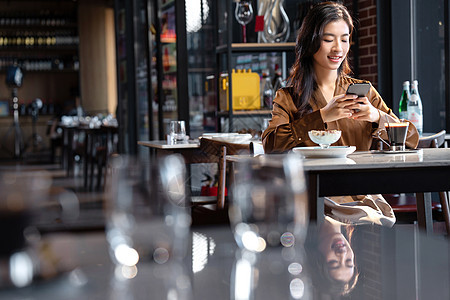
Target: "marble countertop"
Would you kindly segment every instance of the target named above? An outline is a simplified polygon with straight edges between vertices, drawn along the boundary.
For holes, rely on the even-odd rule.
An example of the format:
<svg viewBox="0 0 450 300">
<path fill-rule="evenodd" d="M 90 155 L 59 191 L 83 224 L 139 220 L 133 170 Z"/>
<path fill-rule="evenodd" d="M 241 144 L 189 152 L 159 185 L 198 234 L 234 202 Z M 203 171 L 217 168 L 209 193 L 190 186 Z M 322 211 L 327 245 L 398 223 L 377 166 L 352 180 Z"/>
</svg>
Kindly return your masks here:
<svg viewBox="0 0 450 300">
<path fill-rule="evenodd" d="M 414 167 L 418 168 L 435 167 L 450 167 L 450 148 L 437 148 L 435 149 L 423 149 L 419 151 L 410 153 L 390 154 L 382 153 L 374 151 L 369 151 L 355 152 L 349 155 L 345 158 L 310 158 L 301 160 L 305 171 L 333 170 L 352 169 L 375 169 L 398 168 L 410 168 Z M 266 155 L 258 155 L 253 157 L 248 155 L 237 155 L 227 156 L 227 161 L 238 162 L 250 159 L 256 159 L 265 164 L 270 164 L 281 165 L 282 161 L 286 154 L 270 154 Z"/>
</svg>

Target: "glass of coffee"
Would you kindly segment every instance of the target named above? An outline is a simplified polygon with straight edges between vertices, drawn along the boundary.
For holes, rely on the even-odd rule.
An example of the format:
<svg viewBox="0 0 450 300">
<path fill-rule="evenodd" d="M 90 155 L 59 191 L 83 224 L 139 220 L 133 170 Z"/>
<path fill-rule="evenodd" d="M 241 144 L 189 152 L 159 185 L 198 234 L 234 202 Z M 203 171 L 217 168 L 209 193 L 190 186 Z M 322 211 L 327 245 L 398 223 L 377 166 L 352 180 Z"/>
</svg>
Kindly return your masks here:
<svg viewBox="0 0 450 300">
<path fill-rule="evenodd" d="M 409 124 L 408 122 L 401 122 L 399 123 L 385 123 L 386 132 L 387 132 L 391 151 L 404 151 L 405 149 L 405 143 L 408 130 Z"/>
</svg>

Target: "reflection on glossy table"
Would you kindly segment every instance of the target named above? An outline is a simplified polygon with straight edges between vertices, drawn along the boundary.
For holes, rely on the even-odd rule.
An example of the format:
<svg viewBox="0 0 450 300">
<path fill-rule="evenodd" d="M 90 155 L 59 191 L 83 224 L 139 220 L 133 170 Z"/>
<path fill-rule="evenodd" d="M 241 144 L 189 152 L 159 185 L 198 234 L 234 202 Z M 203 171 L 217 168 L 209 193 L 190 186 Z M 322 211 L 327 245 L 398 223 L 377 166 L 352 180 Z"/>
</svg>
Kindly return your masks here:
<svg viewBox="0 0 450 300">
<path fill-rule="evenodd" d="M 391 229 L 368 225 L 363 225 L 355 227 L 353 249 L 358 269 L 360 274 L 358 282 L 349 299 L 450 299 L 449 283 L 450 281 L 449 242 L 442 237 L 422 235 L 413 225 L 402 225 Z M 265 251 L 258 255 L 243 260 L 229 229 L 225 227 L 200 227 L 191 229 L 190 253 L 185 260 L 187 279 L 193 286 L 193 299 L 236 299 L 235 295 L 248 296 L 248 299 L 312 299 L 310 275 L 314 268 L 308 268 L 309 257 L 303 255 L 296 270 L 301 272 L 295 276 L 288 272 L 289 261 L 284 262 L 278 251 Z M 169 266 L 148 261 L 138 263 L 136 273 L 127 275 L 116 269 L 109 259 L 106 239 L 103 232 L 92 232 L 75 234 L 51 234 L 43 237 L 49 252 L 65 266 L 77 266 L 76 270 L 45 281 L 37 282 L 25 288 L 0 290 L 0 299 L 172 299 L 167 295 L 171 293 L 168 287 L 169 278 L 164 277 Z M 293 293 L 303 292 L 303 297 L 291 297 Z M 294 276 L 300 290 L 293 289 Z M 304 284 L 303 291 L 301 286 L 298 279 Z"/>
<path fill-rule="evenodd" d="M 311 218 L 320 222 L 324 214 L 324 205 L 322 197 L 329 196 L 370 194 L 417 193 L 426 193 L 417 195 L 417 210 L 419 226 L 428 232 L 432 232 L 431 192 L 450 191 L 450 148 L 437 148 L 435 149 L 423 149 L 419 151 L 405 154 L 388 154 L 377 152 L 356 152 L 345 158 L 303 159 L 303 167 L 307 175 L 310 202 Z M 251 159 L 257 159 L 264 163 L 281 165 L 284 154 L 277 155 L 262 155 Z M 227 156 L 228 161 L 238 162 L 246 159 L 250 156 Z"/>
</svg>

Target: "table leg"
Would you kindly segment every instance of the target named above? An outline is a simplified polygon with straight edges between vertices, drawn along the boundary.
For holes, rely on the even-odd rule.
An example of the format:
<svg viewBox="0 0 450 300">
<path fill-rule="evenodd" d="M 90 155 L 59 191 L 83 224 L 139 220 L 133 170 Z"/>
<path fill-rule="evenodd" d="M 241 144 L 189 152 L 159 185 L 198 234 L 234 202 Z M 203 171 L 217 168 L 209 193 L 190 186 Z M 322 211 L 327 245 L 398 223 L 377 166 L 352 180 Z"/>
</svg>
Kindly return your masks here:
<svg viewBox="0 0 450 300">
<path fill-rule="evenodd" d="M 68 141 L 66 154 L 67 156 L 67 176 L 70 177 L 74 175 L 73 171 L 74 165 L 73 148 L 74 130 L 72 129 L 68 129 L 67 137 L 67 141 Z"/>
<path fill-rule="evenodd" d="M 449 196 L 447 191 L 446 191 L 438 193 L 440 194 L 440 199 L 442 210 L 442 214 L 443 212 L 446 227 L 447 235 L 447 237 L 450 237 L 450 219 L 449 200 Z"/>
<path fill-rule="evenodd" d="M 427 234 L 432 234 L 433 232 L 433 227 L 431 199 L 431 193 L 427 192 L 428 193 L 416 193 L 417 218 L 418 222 L 419 228 L 425 230 Z"/>
<path fill-rule="evenodd" d="M 310 174 L 308 181 L 308 194 L 309 204 L 310 216 L 310 220 L 317 223 L 319 226 L 323 222 L 324 218 L 324 201 L 323 197 L 319 197 L 319 175 L 315 174 Z"/>
<path fill-rule="evenodd" d="M 69 135 L 68 130 L 64 128 L 63 131 L 63 137 L 62 156 L 62 162 L 63 168 L 66 172 L 66 176 L 68 176 L 68 153 Z"/>
<path fill-rule="evenodd" d="M 90 154 L 91 147 L 90 143 L 92 143 L 91 137 L 87 130 L 85 132 L 85 141 L 84 148 L 83 167 L 83 175 L 84 183 L 83 185 L 85 190 L 88 190 L 88 178 L 89 176 L 88 171 L 88 167 L 90 163 Z"/>
</svg>

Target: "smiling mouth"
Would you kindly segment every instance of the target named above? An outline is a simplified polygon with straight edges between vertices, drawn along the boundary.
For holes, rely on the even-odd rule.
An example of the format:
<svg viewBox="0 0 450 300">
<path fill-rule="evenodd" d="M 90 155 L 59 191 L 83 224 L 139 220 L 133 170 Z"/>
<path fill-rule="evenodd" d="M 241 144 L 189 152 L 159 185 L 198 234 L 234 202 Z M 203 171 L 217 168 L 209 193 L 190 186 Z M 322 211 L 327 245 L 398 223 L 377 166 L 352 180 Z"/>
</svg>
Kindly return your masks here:
<svg viewBox="0 0 450 300">
<path fill-rule="evenodd" d="M 335 251 L 342 252 L 345 248 L 346 246 L 343 240 L 342 239 L 338 239 L 336 240 L 332 243 L 331 248 L 332 249 Z"/>
<path fill-rule="evenodd" d="M 334 62 L 339 62 L 341 60 L 342 56 L 328 56 L 329 59 Z"/>
</svg>

